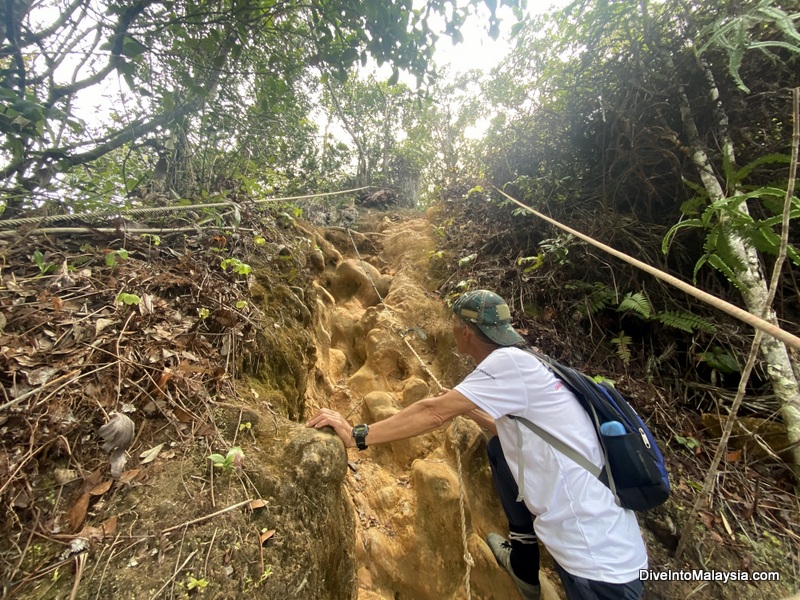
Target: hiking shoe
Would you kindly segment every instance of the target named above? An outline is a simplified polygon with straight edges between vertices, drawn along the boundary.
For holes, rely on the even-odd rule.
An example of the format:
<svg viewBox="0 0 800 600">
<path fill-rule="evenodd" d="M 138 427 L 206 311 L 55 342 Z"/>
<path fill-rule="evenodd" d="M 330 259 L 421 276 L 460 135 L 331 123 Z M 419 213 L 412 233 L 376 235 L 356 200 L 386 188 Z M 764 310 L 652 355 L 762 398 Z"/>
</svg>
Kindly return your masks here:
<svg viewBox="0 0 800 600">
<path fill-rule="evenodd" d="M 498 563 L 506 569 L 515 584 L 520 596 L 524 600 L 539 600 L 541 591 L 540 585 L 531 584 L 523 581 L 515 575 L 511 567 L 510 559 L 512 548 L 510 542 L 498 534 L 494 533 L 489 533 L 486 540 L 490 548 Z"/>
</svg>

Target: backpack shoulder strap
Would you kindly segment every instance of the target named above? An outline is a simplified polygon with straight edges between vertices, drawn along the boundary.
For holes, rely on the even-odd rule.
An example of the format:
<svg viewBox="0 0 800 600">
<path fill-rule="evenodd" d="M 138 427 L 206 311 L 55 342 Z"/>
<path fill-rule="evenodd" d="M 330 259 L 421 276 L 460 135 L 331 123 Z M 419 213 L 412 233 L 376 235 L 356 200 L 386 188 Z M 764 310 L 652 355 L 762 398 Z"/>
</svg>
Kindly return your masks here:
<svg viewBox="0 0 800 600">
<path fill-rule="evenodd" d="M 600 424 L 597 412 L 590 400 L 585 403 L 591 411 L 591 415 L 604 460 L 604 468 L 599 468 L 573 448 L 524 417 L 514 417 L 539 437 L 597 478 L 605 477 L 607 484 L 616 499 L 617 497 L 616 485 L 610 468 L 608 454 L 601 436 L 599 432 Z M 539 360 L 570 388 L 575 394 L 579 393 L 570 384 L 570 378 L 567 371 L 556 361 L 547 356 L 528 348 L 523 349 Z"/>
<path fill-rule="evenodd" d="M 529 420 L 523 417 L 513 417 L 520 423 L 524 425 L 536 435 L 590 473 L 599 478 L 603 470 L 599 468 L 590 461 L 583 455 L 565 443 Z"/>
</svg>

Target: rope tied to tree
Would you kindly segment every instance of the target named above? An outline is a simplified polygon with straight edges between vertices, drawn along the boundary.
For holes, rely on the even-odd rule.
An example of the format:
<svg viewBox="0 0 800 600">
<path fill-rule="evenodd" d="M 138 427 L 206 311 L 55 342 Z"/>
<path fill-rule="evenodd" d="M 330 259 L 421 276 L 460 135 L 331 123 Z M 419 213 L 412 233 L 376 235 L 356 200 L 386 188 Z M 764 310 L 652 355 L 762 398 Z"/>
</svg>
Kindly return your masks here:
<svg viewBox="0 0 800 600">
<path fill-rule="evenodd" d="M 498 193 L 528 212 L 596 247 L 642 270 L 690 295 L 767 334 L 790 346 L 796 350 L 800 350 L 800 338 L 776 326 L 762 318 L 681 280 L 665 272 L 602 243 L 543 214 L 524 204 L 498 188 L 492 186 Z"/>
</svg>

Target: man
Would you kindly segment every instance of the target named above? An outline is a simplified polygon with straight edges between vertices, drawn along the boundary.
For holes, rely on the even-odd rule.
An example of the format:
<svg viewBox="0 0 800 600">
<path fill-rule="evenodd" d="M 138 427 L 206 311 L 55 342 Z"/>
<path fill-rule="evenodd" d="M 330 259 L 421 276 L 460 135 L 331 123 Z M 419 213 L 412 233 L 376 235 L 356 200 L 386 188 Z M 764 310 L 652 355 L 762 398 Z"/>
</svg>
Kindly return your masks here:
<svg viewBox="0 0 800 600">
<path fill-rule="evenodd" d="M 646 552 L 634 513 L 618 506 L 611 491 L 597 478 L 524 427 L 513 416 L 525 417 L 585 456 L 599 468 L 605 462 L 591 419 L 565 385 L 532 355 L 519 348 L 525 341 L 511 326 L 510 309 L 500 296 L 484 289 L 462 294 L 453 305 L 453 333 L 458 350 L 470 356 L 478 366 L 454 389 L 410 405 L 389 418 L 370 425 L 360 424 L 353 428 L 338 412 L 323 408 L 306 424 L 311 427 L 332 426 L 348 447 L 360 447 L 401 440 L 431 431 L 460 415 L 468 416 L 497 436 L 489 441 L 488 450 L 495 483 L 509 523 L 509 541 L 491 532 L 486 540 L 499 563 L 509 571 L 523 599 L 538 600 L 540 591 L 538 579 L 539 553 L 537 539 L 541 539 L 554 559 L 569 600 L 629 600 L 640 598 L 643 589 L 637 573 L 648 566 Z"/>
</svg>

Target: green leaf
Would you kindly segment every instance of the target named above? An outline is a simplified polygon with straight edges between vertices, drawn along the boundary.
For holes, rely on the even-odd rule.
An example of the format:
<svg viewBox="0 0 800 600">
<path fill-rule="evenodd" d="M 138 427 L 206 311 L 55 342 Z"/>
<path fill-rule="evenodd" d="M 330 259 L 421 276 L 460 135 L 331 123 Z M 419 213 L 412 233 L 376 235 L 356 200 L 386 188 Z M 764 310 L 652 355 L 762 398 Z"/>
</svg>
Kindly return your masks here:
<svg viewBox="0 0 800 600">
<path fill-rule="evenodd" d="M 474 253 L 469 255 L 458 260 L 458 266 L 462 268 L 469 266 L 477 257 L 477 253 Z"/>
<path fill-rule="evenodd" d="M 691 313 L 683 311 L 665 311 L 657 314 L 656 317 L 658 321 L 666 325 L 692 334 L 696 330 L 712 333 L 716 331 L 716 326 L 704 319 Z"/>
<path fill-rule="evenodd" d="M 652 311 L 652 307 L 648 299 L 644 293 L 638 292 L 636 293 L 628 293 L 619 304 L 618 309 L 619 312 L 631 311 L 640 315 L 646 319 L 650 318 Z"/>
<path fill-rule="evenodd" d="M 359 58 L 359 54 L 356 48 L 351 48 L 345 49 L 340 58 L 340 59 L 343 64 L 348 67 L 351 65 Z"/>
<path fill-rule="evenodd" d="M 129 58 L 134 58 L 144 53 L 148 49 L 145 45 L 131 37 L 125 36 L 120 54 Z"/>
<path fill-rule="evenodd" d="M 137 295 L 123 292 L 119 294 L 116 300 L 116 304 L 134 305 L 138 305 L 142 299 Z"/>
<path fill-rule="evenodd" d="M 735 358 L 723 348 L 717 346 L 706 352 L 701 353 L 697 356 L 701 361 L 707 364 L 710 368 L 718 370 L 722 373 L 729 374 L 737 373 L 741 370 Z"/>
<path fill-rule="evenodd" d="M 705 227 L 705 223 L 699 219 L 690 219 L 688 220 L 682 221 L 671 227 L 666 234 L 662 242 L 662 253 L 666 255 L 668 252 L 670 242 L 672 238 L 680 229 L 688 227 L 695 228 L 701 228 Z M 683 211 L 683 206 L 681 210 Z"/>
<path fill-rule="evenodd" d="M 615 351 L 616 355 L 622 360 L 623 364 L 628 365 L 631 359 L 632 355 L 630 346 L 632 342 L 632 338 L 630 336 L 626 335 L 624 331 L 621 331 L 617 337 L 611 339 L 611 343 L 616 346 Z"/>
</svg>

